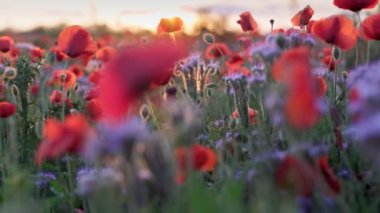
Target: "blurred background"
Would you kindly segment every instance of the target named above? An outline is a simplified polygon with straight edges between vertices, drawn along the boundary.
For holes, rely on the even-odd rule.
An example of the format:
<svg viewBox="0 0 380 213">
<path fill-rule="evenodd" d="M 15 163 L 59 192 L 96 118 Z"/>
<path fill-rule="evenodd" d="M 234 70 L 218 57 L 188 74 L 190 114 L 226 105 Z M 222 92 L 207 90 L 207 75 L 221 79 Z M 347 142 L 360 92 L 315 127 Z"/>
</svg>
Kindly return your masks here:
<svg viewBox="0 0 380 213">
<path fill-rule="evenodd" d="M 185 33 L 193 33 L 204 27 L 217 31 L 223 29 L 233 31 L 240 28 L 236 23 L 239 14 L 244 11 L 250 11 L 259 24 L 260 29 L 263 33 L 270 29 L 269 20 L 273 18 L 276 20 L 275 27 L 289 27 L 291 24 L 289 20 L 295 13 L 307 5 L 313 6 L 315 13 L 314 20 L 340 11 L 332 5 L 332 0 L 122 0 L 35 0 L 31 1 L 27 0 L 0 0 L 0 31 L 11 30 L 20 32 L 35 29 L 39 27 L 52 27 L 64 24 L 77 24 L 85 26 L 103 25 L 108 27 L 113 30 L 120 30 L 128 28 L 133 31 L 140 30 L 149 30 L 154 31 L 161 17 L 179 16 L 185 21 Z"/>
</svg>

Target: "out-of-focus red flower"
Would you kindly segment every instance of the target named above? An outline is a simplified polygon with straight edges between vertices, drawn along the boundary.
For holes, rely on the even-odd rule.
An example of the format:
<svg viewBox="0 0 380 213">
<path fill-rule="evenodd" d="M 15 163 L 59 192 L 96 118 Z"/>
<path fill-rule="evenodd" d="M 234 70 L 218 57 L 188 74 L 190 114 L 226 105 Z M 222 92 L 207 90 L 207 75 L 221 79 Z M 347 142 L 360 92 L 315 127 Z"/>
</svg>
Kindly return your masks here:
<svg viewBox="0 0 380 213">
<path fill-rule="evenodd" d="M 317 90 L 318 95 L 321 97 L 326 95 L 328 87 L 327 88 L 327 84 L 325 78 L 321 76 L 316 76 L 318 77 L 314 77 L 315 82 Z"/>
<path fill-rule="evenodd" d="M 353 12 L 357 12 L 363 9 L 369 9 L 375 7 L 379 2 L 379 0 L 334 0 L 334 5 L 335 5 L 340 8 L 353 11 Z"/>
<path fill-rule="evenodd" d="M 49 97 L 50 103 L 52 103 L 54 105 L 61 106 L 63 101 L 63 95 L 61 91 L 57 90 L 53 90 Z M 72 102 L 70 98 L 65 98 L 65 103 L 67 108 L 70 109 L 73 107 Z"/>
<path fill-rule="evenodd" d="M 240 37 L 239 40 L 240 45 L 242 46 L 244 50 L 248 50 L 251 46 L 253 42 L 251 38 L 247 36 L 242 36 L 244 37 Z"/>
<path fill-rule="evenodd" d="M 52 83 L 62 86 L 66 89 L 73 88 L 76 83 L 77 78 L 75 74 L 72 72 L 68 70 L 57 70 L 53 72 L 52 79 L 51 78 Z"/>
<path fill-rule="evenodd" d="M 207 59 L 217 59 L 223 56 L 225 57 L 231 54 L 230 50 L 226 44 L 222 43 L 213 43 L 215 44 L 210 44 L 207 48 L 205 52 L 205 55 Z"/>
<path fill-rule="evenodd" d="M 89 101 L 88 101 L 86 105 L 86 109 L 89 114 L 90 118 L 94 120 L 98 120 L 101 116 L 101 110 L 99 101 L 97 99 L 93 99 Z"/>
<path fill-rule="evenodd" d="M 310 20 L 307 26 L 306 31 L 308 33 L 312 33 L 312 29 L 313 25 L 317 22 L 314 20 Z"/>
<path fill-rule="evenodd" d="M 56 46 L 55 46 L 51 48 L 50 51 L 51 52 L 55 55 L 56 60 L 59 61 L 59 62 L 64 60 L 68 58 L 69 56 L 67 55 Z"/>
<path fill-rule="evenodd" d="M 142 44 L 127 48 L 121 52 L 110 62 L 103 68 L 103 76 L 100 85 L 100 100 L 104 116 L 108 118 L 113 118 L 118 120 L 124 117 L 129 107 L 133 103 L 146 91 L 154 85 L 165 85 L 170 79 L 173 73 L 173 68 L 176 62 L 187 55 L 187 47 L 178 41 L 176 42 L 166 39 L 155 41 L 149 44 Z"/>
<path fill-rule="evenodd" d="M 49 97 L 50 102 L 54 105 L 60 105 L 62 102 L 63 97 L 61 92 L 59 90 L 56 90 L 52 91 L 52 92 Z"/>
<path fill-rule="evenodd" d="M 94 70 L 96 71 L 92 71 L 89 76 L 88 78 L 90 82 L 96 85 L 99 83 L 102 78 L 102 73 L 100 71 Z"/>
<path fill-rule="evenodd" d="M 181 184 L 186 180 L 186 176 L 187 172 L 191 169 L 197 170 L 203 172 L 208 172 L 213 171 L 217 164 L 217 155 L 212 149 L 197 144 L 190 147 L 182 147 L 176 148 L 175 153 L 177 165 L 176 183 Z M 189 168 L 190 165 L 193 168 Z"/>
<path fill-rule="evenodd" d="M 294 26 L 304 26 L 308 25 L 308 24 L 310 20 L 314 14 L 314 10 L 308 5 L 303 10 L 299 11 L 296 15 L 292 17 L 291 22 L 292 22 Z"/>
<path fill-rule="evenodd" d="M 380 40 L 380 14 L 376 14 L 368 17 L 361 23 L 360 30 L 360 36 L 365 39 L 368 40 Z"/>
<path fill-rule="evenodd" d="M 76 25 L 72 26 L 66 28 L 59 34 L 57 44 L 59 50 L 63 52 L 67 55 L 72 58 L 79 58 L 86 64 L 89 59 L 96 51 L 97 47 L 96 43 L 93 39 L 88 31 L 81 27 Z"/>
<path fill-rule="evenodd" d="M 333 60 L 333 55 L 332 57 L 330 53 L 329 55 L 325 55 L 322 60 L 323 63 L 327 66 L 330 71 L 334 71 L 336 66 L 336 63 L 334 59 Z"/>
<path fill-rule="evenodd" d="M 292 49 L 285 52 L 275 63 L 272 72 L 272 76 L 276 81 L 285 83 L 289 85 L 293 82 L 290 81 L 296 81 L 298 80 L 294 78 L 294 72 L 306 73 L 310 72 L 309 69 L 311 69 L 309 60 L 310 52 L 307 48 L 295 48 L 297 49 Z"/>
<path fill-rule="evenodd" d="M 0 117 L 2 118 L 6 118 L 11 116 L 15 114 L 16 112 L 16 105 L 8 102 L 6 101 L 1 101 L 0 104 Z"/>
<path fill-rule="evenodd" d="M 300 48 L 292 49 L 284 53 L 275 63 L 273 70 L 273 76 L 275 80 L 282 82 L 286 85 L 288 90 L 285 102 L 285 116 L 290 125 L 297 129 L 303 129 L 312 127 L 318 120 L 320 116 L 320 110 L 318 106 L 318 100 L 319 96 L 315 87 L 313 77 L 311 73 L 310 50 L 304 46 Z"/>
<path fill-rule="evenodd" d="M 318 159 L 318 166 L 321 172 L 323 177 L 330 188 L 334 194 L 339 194 L 341 189 L 341 187 L 338 179 L 335 175 L 328 162 L 328 158 L 327 156 L 323 156 Z"/>
<path fill-rule="evenodd" d="M 70 115 L 65 118 L 64 122 L 61 122 L 54 118 L 49 118 L 45 123 L 43 131 L 43 137 L 42 141 L 39 146 L 35 155 L 35 161 L 37 165 L 41 165 L 43 161 L 54 158 L 59 157 L 66 153 L 76 153 L 81 152 L 84 147 L 87 138 L 91 130 L 90 126 L 83 115 Z"/>
<path fill-rule="evenodd" d="M 9 59 L 14 60 L 16 60 L 21 54 L 21 50 L 17 48 L 14 48 L 10 49 L 7 53 L 9 57 Z"/>
<path fill-rule="evenodd" d="M 36 96 L 38 95 L 40 90 L 40 86 L 36 83 L 33 83 L 30 88 L 30 93 L 32 96 Z"/>
<path fill-rule="evenodd" d="M 249 123 L 252 125 L 256 125 L 257 123 L 257 116 L 259 112 L 259 111 L 253 109 L 249 107 L 248 108 Z M 232 113 L 232 117 L 236 119 L 240 118 L 238 110 L 236 110 Z"/>
<path fill-rule="evenodd" d="M 116 53 L 117 53 L 115 48 L 111 47 L 104 47 L 100 49 L 96 52 L 96 58 L 104 63 L 106 63 L 110 61 L 111 59 L 115 57 Z"/>
<path fill-rule="evenodd" d="M 242 66 L 244 62 L 244 58 L 239 54 L 237 53 L 233 53 L 232 55 L 231 53 L 229 60 L 226 61 L 226 65 L 229 67 L 238 67 Z"/>
<path fill-rule="evenodd" d="M 83 76 L 85 71 L 84 70 L 83 66 L 77 65 L 78 64 L 75 64 L 71 65 L 68 69 L 68 71 L 74 73 L 76 77 L 80 77 Z"/>
<path fill-rule="evenodd" d="M 96 42 L 98 47 L 99 48 L 100 48 L 113 45 L 116 41 L 112 34 L 107 34 L 105 35 L 100 36 L 102 37 L 97 38 Z"/>
<path fill-rule="evenodd" d="M 172 33 L 176 32 L 181 31 L 183 26 L 183 22 L 181 18 L 177 17 L 173 17 L 171 18 L 163 18 L 161 19 L 157 28 L 157 32 L 160 33 Z"/>
<path fill-rule="evenodd" d="M 336 15 L 314 22 L 312 29 L 312 33 L 314 34 L 326 42 L 330 44 L 335 45 L 344 50 L 348 50 L 356 46 L 357 38 L 357 31 L 350 19 L 343 15 Z"/>
<path fill-rule="evenodd" d="M 356 87 L 352 87 L 354 88 L 351 88 L 348 94 L 348 99 L 350 103 L 350 104 L 354 104 L 359 102 L 362 101 L 362 98 L 357 88 Z M 358 111 L 354 113 L 351 113 L 351 116 L 353 123 L 356 123 L 360 121 L 361 117 L 361 113 Z"/>
<path fill-rule="evenodd" d="M 30 52 L 31 59 L 34 63 L 35 62 L 42 59 L 42 58 L 46 51 L 45 50 L 38 47 L 33 48 Z"/>
<path fill-rule="evenodd" d="M 84 97 L 86 101 L 90 101 L 91 100 L 99 97 L 99 88 L 97 87 L 95 87 L 89 90 L 85 93 L 85 97 Z"/>
<path fill-rule="evenodd" d="M 257 31 L 258 26 L 257 23 L 252 16 L 250 12 L 244 12 L 240 14 L 240 20 L 239 20 L 236 22 L 240 25 L 244 33 L 245 32 L 249 31 L 253 33 Z"/>
<path fill-rule="evenodd" d="M 1 36 L 0 39 L 0 52 L 6 53 L 7 52 L 12 49 L 13 49 L 14 45 L 14 42 L 12 38 L 8 36 Z"/>
<path fill-rule="evenodd" d="M 318 182 L 318 174 L 316 170 L 308 163 L 301 160 L 293 156 L 287 155 L 282 161 L 276 172 L 276 180 L 281 188 L 289 188 L 293 190 L 298 194 L 309 197 L 313 194 L 314 188 Z"/>
</svg>

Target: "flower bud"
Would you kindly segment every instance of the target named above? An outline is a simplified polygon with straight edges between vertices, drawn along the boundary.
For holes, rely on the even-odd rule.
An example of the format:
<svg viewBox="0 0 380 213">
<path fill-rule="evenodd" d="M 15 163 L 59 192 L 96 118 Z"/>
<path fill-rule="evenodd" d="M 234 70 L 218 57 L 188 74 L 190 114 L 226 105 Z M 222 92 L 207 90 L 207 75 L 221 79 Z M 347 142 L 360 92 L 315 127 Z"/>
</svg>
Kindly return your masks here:
<svg viewBox="0 0 380 213">
<path fill-rule="evenodd" d="M 213 34 L 209 33 L 204 33 L 203 35 L 203 39 L 205 43 L 210 44 L 216 43 L 215 42 L 215 36 Z"/>
</svg>

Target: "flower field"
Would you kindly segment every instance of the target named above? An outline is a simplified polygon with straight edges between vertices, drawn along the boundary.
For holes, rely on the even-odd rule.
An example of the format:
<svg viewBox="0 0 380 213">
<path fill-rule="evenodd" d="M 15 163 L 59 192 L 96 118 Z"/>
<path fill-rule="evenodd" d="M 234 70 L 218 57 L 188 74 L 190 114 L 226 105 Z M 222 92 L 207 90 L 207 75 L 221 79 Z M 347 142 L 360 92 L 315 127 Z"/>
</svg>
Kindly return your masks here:
<svg viewBox="0 0 380 213">
<path fill-rule="evenodd" d="M 205 30 L 198 34 L 189 35 L 183 32 L 184 20 L 180 17 L 164 17 L 157 21 L 157 30 L 153 33 L 134 35 L 130 33 L 99 33 L 78 25 L 65 26 L 57 32 L 39 33 L 33 41 L 27 36 L 21 37 L 14 34 L 0 34 L 0 211 L 9 213 L 40 212 L 64 213 L 173 212 L 290 212 L 314 213 L 325 212 L 380 212 L 380 156 L 380 17 L 379 0 L 333 0 L 330 6 L 342 9 L 342 13 L 314 20 L 314 9 L 308 5 L 288 19 L 292 28 L 277 28 L 275 19 L 268 19 L 267 23 L 259 23 L 251 12 L 246 11 L 235 17 L 239 32 L 220 34 Z M 270 32 L 263 33 L 259 30 L 262 25 L 270 26 Z"/>
</svg>

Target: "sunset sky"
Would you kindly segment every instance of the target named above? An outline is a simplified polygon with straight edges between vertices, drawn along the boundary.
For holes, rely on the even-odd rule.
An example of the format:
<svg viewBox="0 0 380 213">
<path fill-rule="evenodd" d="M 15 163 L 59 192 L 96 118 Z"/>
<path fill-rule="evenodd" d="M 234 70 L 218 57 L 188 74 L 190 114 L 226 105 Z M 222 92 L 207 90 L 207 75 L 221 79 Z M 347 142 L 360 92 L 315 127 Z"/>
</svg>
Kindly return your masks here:
<svg viewBox="0 0 380 213">
<path fill-rule="evenodd" d="M 190 29 L 196 18 L 194 11 L 199 8 L 207 8 L 216 13 L 223 13 L 230 16 L 229 27 L 234 30 L 238 27 L 235 23 L 238 17 L 238 14 L 244 11 L 250 11 L 259 23 L 268 23 L 269 19 L 274 18 L 278 26 L 290 26 L 289 20 L 293 14 L 307 5 L 311 5 L 315 10 L 315 18 L 318 18 L 342 11 L 334 7 L 331 0 L 0 0 L 0 29 L 9 28 L 20 30 L 25 30 L 30 29 L 36 26 L 51 26 L 61 23 L 87 25 L 95 23 L 105 23 L 114 29 L 119 29 L 131 26 L 149 29 L 155 29 L 161 17 L 180 16 L 186 24 L 185 28 Z M 268 30 L 269 24 L 260 26 L 263 31 Z"/>
</svg>

